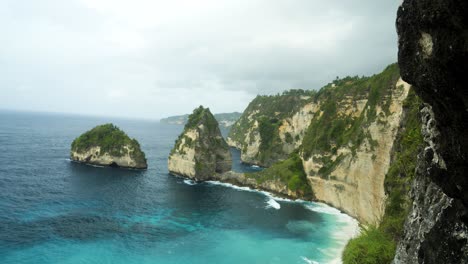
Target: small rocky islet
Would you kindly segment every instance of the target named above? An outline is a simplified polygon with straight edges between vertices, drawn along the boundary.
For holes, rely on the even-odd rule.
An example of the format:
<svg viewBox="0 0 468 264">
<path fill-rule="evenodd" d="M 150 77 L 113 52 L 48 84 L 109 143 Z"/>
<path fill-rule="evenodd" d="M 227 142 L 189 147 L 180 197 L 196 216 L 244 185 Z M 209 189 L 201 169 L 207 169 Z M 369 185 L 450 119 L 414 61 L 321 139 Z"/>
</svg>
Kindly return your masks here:
<svg viewBox="0 0 468 264">
<path fill-rule="evenodd" d="M 107 124 L 99 125 L 77 137 L 71 144 L 70 159 L 77 162 L 93 165 L 137 169 L 147 169 L 147 161 L 144 152 L 141 150 L 139 142 L 135 139 L 131 139 L 128 135 L 116 126 L 113 124 L 109 123 Z"/>
</svg>

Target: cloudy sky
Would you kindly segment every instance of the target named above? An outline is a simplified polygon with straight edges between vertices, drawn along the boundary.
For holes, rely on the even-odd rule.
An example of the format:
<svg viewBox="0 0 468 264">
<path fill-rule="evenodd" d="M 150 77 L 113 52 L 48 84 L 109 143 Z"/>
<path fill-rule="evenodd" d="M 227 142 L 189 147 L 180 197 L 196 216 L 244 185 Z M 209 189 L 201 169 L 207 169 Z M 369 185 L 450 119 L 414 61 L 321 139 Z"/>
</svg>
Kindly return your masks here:
<svg viewBox="0 0 468 264">
<path fill-rule="evenodd" d="M 397 38 L 394 24 L 399 0 L 320 0 L 110 0 L 1 0 L 0 8 L 0 109 L 58 112 L 157 119 L 170 115 L 187 113 L 199 105 L 209 106 L 213 112 L 242 111 L 257 94 L 274 94 L 291 88 L 318 89 L 337 76 L 375 74 L 397 59 Z"/>
</svg>

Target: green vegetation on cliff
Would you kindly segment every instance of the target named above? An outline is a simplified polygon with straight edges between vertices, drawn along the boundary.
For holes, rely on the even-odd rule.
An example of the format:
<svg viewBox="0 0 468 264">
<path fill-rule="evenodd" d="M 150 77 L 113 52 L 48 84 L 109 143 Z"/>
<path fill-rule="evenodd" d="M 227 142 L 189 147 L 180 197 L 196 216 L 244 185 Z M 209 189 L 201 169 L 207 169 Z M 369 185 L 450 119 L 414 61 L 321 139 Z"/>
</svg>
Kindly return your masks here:
<svg viewBox="0 0 468 264">
<path fill-rule="evenodd" d="M 193 110 L 192 114 L 188 118 L 183 131 L 175 142 L 174 148 L 171 151 L 169 158 L 169 169 L 171 172 L 199 180 L 206 180 L 211 178 L 217 173 L 222 173 L 231 170 L 231 155 L 227 144 L 222 136 L 216 120 L 208 108 L 201 106 Z M 182 160 L 184 165 L 193 164 L 189 171 L 180 170 L 181 164 Z"/>
<path fill-rule="evenodd" d="M 400 78 L 398 64 L 390 64 L 383 72 L 369 77 L 349 76 L 341 79 L 337 79 L 317 91 L 293 90 L 287 91 L 281 94 L 269 96 L 258 96 L 251 102 L 237 122 L 233 126 L 228 137 L 246 154 L 249 145 L 254 150 L 258 145 L 258 152 L 250 151 L 255 157 L 247 157 L 255 163 L 265 166 L 271 166 L 274 162 L 286 159 L 293 150 L 295 142 L 301 141 L 300 153 L 306 159 L 315 154 L 329 154 L 334 155 L 340 147 L 346 147 L 351 149 L 353 156 L 359 147 L 366 141 L 373 149 L 377 144 L 368 131 L 371 124 L 375 122 L 385 123 L 387 115 L 391 114 L 389 108 L 392 102 L 392 93 L 399 78 Z M 301 113 L 302 117 L 310 115 L 311 121 L 307 129 L 294 136 L 287 132 L 281 132 L 280 127 L 303 108 L 307 104 L 312 104 L 313 111 Z M 285 143 L 294 145 L 284 149 Z M 325 166 L 332 167 L 332 163 Z M 326 177 L 331 175 L 322 175 Z"/>
<path fill-rule="evenodd" d="M 258 184 L 261 184 L 268 181 L 271 182 L 280 182 L 286 184 L 289 190 L 296 193 L 298 197 L 307 198 L 312 198 L 312 190 L 309 185 L 307 179 L 302 163 L 302 161 L 297 153 L 292 153 L 288 159 L 276 163 L 270 167 L 263 170 L 259 172 L 251 173 L 246 173 L 246 177 L 252 178 L 256 180 Z"/>
<path fill-rule="evenodd" d="M 129 138 L 127 134 L 111 123 L 97 126 L 81 135 L 73 141 L 71 151 L 79 153 L 83 153 L 94 147 L 100 147 L 100 153 L 102 154 L 107 153 L 112 156 L 121 157 L 127 153 L 123 146 L 127 146 L 131 149 L 130 156 L 138 162 L 140 161 L 146 163 L 145 154 L 141 151 L 140 146 L 137 140 Z"/>
<path fill-rule="evenodd" d="M 298 89 L 286 91 L 281 94 L 265 96 L 259 95 L 250 103 L 239 119 L 232 127 L 229 134 L 229 138 L 237 142 L 241 143 L 241 150 L 247 147 L 246 139 L 249 133 L 251 141 L 254 136 L 250 133 L 258 132 L 261 138 L 261 142 L 259 152 L 256 158 L 262 165 L 270 165 L 279 160 L 287 158 L 290 153 L 284 152 L 282 148 L 282 142 L 279 136 L 279 129 L 283 120 L 294 115 L 302 107 L 309 102 L 311 97 L 315 95 L 316 91 Z M 258 124 L 258 131 L 251 130 L 257 120 Z M 296 140 L 290 136 L 287 140 L 291 141 Z"/>
<path fill-rule="evenodd" d="M 201 125 L 207 128 L 207 133 L 211 135 L 216 135 L 220 133 L 218 123 L 208 108 L 204 108 L 203 106 L 199 106 L 198 108 L 194 109 L 193 113 L 189 116 L 185 125 L 184 130 L 185 131 L 192 129 L 197 129 Z M 179 148 L 180 144 L 184 143 L 186 147 L 193 148 L 195 143 L 191 138 L 182 133 L 175 142 L 175 146 L 170 153 L 174 153 Z M 210 141 L 209 143 L 216 147 L 220 147 L 224 149 L 229 149 L 223 138 L 215 137 L 209 137 L 208 140 Z M 184 141 L 181 139 L 185 139 Z"/>
<path fill-rule="evenodd" d="M 391 64 L 382 73 L 369 77 L 347 77 L 341 80 L 337 80 L 323 88 L 315 95 L 314 100 L 321 103 L 320 110 L 316 112 L 303 139 L 301 148 L 302 154 L 306 159 L 312 155 L 318 153 L 336 153 L 338 148 L 348 145 L 354 153 L 359 146 L 367 139 L 371 145 L 375 143 L 366 131 L 370 124 L 377 119 L 384 118 L 384 114 L 389 114 L 388 110 L 391 103 L 391 92 L 399 78 L 399 69 L 397 64 Z M 359 100 L 367 100 L 362 112 L 357 117 L 350 114 L 344 114 L 338 107 L 348 104 L 352 104 L 356 106 Z M 376 115 L 378 105 L 383 109 L 380 117 Z"/>
<path fill-rule="evenodd" d="M 364 229 L 360 236 L 351 240 L 346 247 L 343 253 L 343 260 L 344 264 L 358 264 L 391 263 L 395 254 L 396 245 L 398 241 L 402 236 L 405 218 L 408 214 L 411 202 L 408 195 L 416 167 L 417 156 L 423 143 L 423 139 L 421 133 L 421 125 L 418 114 L 421 105 L 421 101 L 411 89 L 409 94 L 403 105 L 405 114 L 396 140 L 394 146 L 391 165 L 385 178 L 385 190 L 388 197 L 384 217 L 378 227 L 372 226 Z"/>
</svg>

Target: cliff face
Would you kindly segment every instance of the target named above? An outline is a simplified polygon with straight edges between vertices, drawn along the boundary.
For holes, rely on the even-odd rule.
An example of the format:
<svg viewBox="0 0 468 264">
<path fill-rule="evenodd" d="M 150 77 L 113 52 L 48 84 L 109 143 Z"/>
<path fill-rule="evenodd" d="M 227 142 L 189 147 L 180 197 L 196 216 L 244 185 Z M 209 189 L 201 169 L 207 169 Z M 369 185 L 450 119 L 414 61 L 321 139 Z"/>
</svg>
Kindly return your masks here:
<svg viewBox="0 0 468 264">
<path fill-rule="evenodd" d="M 376 106 L 376 115 L 380 117 L 361 128 L 366 136 L 360 145 L 353 148 L 348 145 L 340 146 L 336 151 L 315 153 L 309 157 L 303 156 L 303 165 L 316 200 L 325 202 L 350 214 L 364 223 L 378 224 L 384 213 L 386 196 L 384 188 L 384 179 L 390 165 L 391 152 L 399 126 L 402 115 L 402 106 L 409 90 L 409 85 L 399 79 L 393 88 L 388 86 L 390 102 L 387 113 L 380 106 Z M 338 117 L 367 115 L 368 109 L 362 106 L 368 105 L 365 98 L 354 106 L 346 100 L 338 103 L 340 109 L 336 112 Z"/>
<path fill-rule="evenodd" d="M 426 147 L 419 157 L 417 170 L 411 193 L 414 202 L 405 224 L 404 236 L 398 246 L 394 263 L 468 263 L 468 151 L 468 82 L 466 76 L 468 69 L 468 5 L 466 1 L 447 0 L 443 1 L 415 0 L 411 1 L 405 0 L 398 11 L 397 26 L 399 37 L 399 63 L 403 79 L 415 86 L 416 91 L 427 104 L 423 112 L 423 131 Z"/>
<path fill-rule="evenodd" d="M 118 156 L 112 155 L 106 152 L 101 154 L 101 146 L 93 147 L 83 152 L 71 151 L 71 158 L 72 160 L 84 163 L 102 166 L 120 167 L 125 168 L 146 169 L 147 167 L 146 162 L 139 161 L 132 157 L 133 148 L 125 144 L 122 148 L 122 154 Z"/>
<path fill-rule="evenodd" d="M 257 97 L 247 108 L 237 123 L 233 126 L 228 141 L 231 145 L 241 149 L 241 157 L 244 162 L 258 164 L 270 167 L 263 172 L 247 176 L 256 179 L 258 183 L 271 182 L 282 183 L 291 197 L 312 197 L 341 209 L 364 223 L 377 224 L 384 214 L 386 195 L 384 187 L 385 176 L 390 166 L 391 152 L 402 118 L 403 102 L 407 96 L 410 86 L 400 79 L 398 66 L 394 64 L 387 67 L 382 73 L 369 77 L 348 77 L 336 80 L 317 92 L 295 90 L 281 95 Z M 290 159 L 295 157 L 296 152 L 302 163 L 299 170 Z M 286 171 L 296 170 L 295 177 Z M 284 108 L 292 102 L 296 105 Z M 303 171 L 304 177 L 298 172 Z M 280 165 L 287 162 L 287 166 Z"/>
<path fill-rule="evenodd" d="M 305 132 L 316 110 L 318 105 L 313 99 L 315 92 L 311 91 L 295 90 L 291 90 L 280 95 L 268 96 L 257 96 L 249 105 L 236 123 L 232 127 L 227 140 L 228 144 L 241 150 L 241 158 L 243 162 L 267 167 L 278 161 L 286 159 L 301 143 Z"/>
<path fill-rule="evenodd" d="M 145 154 L 141 151 L 139 143 L 135 139 L 131 139 L 122 131 L 117 127 L 112 124 L 105 124 L 96 127 L 78 137 L 73 141 L 70 154 L 71 160 L 88 164 L 103 166 L 105 166 L 140 169 L 147 169 L 147 164 Z"/>
<path fill-rule="evenodd" d="M 231 170 L 232 160 L 228 145 L 224 140 L 218 127 L 218 123 L 209 110 L 200 106 L 190 115 L 186 124 L 184 130 L 177 140 L 168 160 L 168 168 L 171 173 L 187 177 L 196 180 L 205 180 L 214 179 L 216 175 Z"/>
</svg>

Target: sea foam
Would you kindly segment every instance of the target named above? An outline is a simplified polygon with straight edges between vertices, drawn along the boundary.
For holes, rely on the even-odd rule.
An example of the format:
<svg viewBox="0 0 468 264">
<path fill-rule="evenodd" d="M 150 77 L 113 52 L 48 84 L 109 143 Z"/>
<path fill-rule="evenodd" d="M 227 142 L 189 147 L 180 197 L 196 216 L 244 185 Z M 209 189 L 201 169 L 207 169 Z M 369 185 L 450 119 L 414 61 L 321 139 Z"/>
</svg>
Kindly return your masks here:
<svg viewBox="0 0 468 264">
<path fill-rule="evenodd" d="M 191 185 L 195 185 L 198 184 L 194 181 L 189 179 L 185 179 L 182 181 L 186 184 Z"/>
<path fill-rule="evenodd" d="M 306 208 L 312 211 L 333 216 L 333 221 L 340 223 L 333 232 L 332 236 L 336 241 L 336 246 L 329 249 L 322 253 L 329 256 L 335 256 L 337 257 L 328 263 L 332 264 L 338 264 L 342 263 L 341 256 L 345 246 L 349 240 L 357 236 L 360 232 L 359 223 L 357 220 L 335 208 L 323 203 L 317 202 L 306 201 L 299 199 L 294 200 L 292 199 L 276 197 L 272 194 L 268 192 L 247 187 L 241 187 L 228 183 L 224 183 L 216 181 L 208 181 L 208 184 L 219 185 L 244 191 L 256 192 L 261 193 L 268 197 L 266 208 L 271 208 L 280 209 L 280 204 L 276 201 L 300 203 Z M 319 263 L 317 262 L 303 257 L 303 260 L 307 263 Z"/>
<path fill-rule="evenodd" d="M 277 210 L 281 208 L 280 204 L 271 197 L 268 197 L 268 199 L 267 203 L 266 208 L 272 208 L 277 209 Z"/>
</svg>

